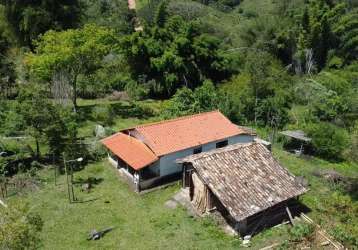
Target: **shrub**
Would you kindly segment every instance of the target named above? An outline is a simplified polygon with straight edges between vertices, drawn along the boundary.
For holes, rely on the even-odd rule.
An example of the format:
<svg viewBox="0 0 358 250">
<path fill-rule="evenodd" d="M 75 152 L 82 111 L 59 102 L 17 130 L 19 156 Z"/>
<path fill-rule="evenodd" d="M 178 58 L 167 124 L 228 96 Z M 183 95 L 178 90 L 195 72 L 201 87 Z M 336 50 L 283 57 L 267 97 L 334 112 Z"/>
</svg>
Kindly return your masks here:
<svg viewBox="0 0 358 250">
<path fill-rule="evenodd" d="M 350 134 L 351 136 L 351 142 L 350 146 L 344 153 L 344 158 L 350 161 L 354 162 L 358 162 L 358 120 L 355 125 Z"/>
<path fill-rule="evenodd" d="M 7 210 L 0 207 L 0 216 L 1 220 L 0 227 L 0 249 L 38 249 L 40 244 L 40 240 L 39 233 L 42 230 L 43 222 L 39 215 L 31 212 L 28 206 L 20 204 L 11 205 Z"/>
<path fill-rule="evenodd" d="M 149 92 L 149 86 L 132 81 L 129 81 L 126 86 L 125 89 L 131 99 L 136 100 L 140 100 L 144 99 L 148 96 Z"/>
<path fill-rule="evenodd" d="M 114 122 L 115 114 L 114 110 L 111 105 L 106 105 L 108 106 L 97 106 L 93 109 L 92 113 L 92 117 L 94 120 L 102 125 L 106 126 L 107 125 L 112 125 Z"/>
<path fill-rule="evenodd" d="M 305 238 L 308 239 L 313 234 L 314 230 L 314 225 L 305 223 L 299 223 L 297 224 L 289 230 L 289 234 L 291 242 L 292 241 L 301 241 Z"/>
<path fill-rule="evenodd" d="M 95 140 L 87 144 L 87 150 L 88 154 L 87 157 L 91 159 L 96 161 L 101 159 L 106 156 L 106 151 L 102 144 L 99 141 Z"/>
<path fill-rule="evenodd" d="M 244 17 L 249 18 L 255 18 L 259 15 L 254 11 L 252 10 L 248 10 L 244 12 L 243 15 Z"/>
<path fill-rule="evenodd" d="M 7 136 L 15 136 L 20 134 L 20 130 L 21 131 L 25 130 L 24 121 L 24 119 L 22 115 L 15 111 L 10 111 L 5 114 L 5 118 L 0 130 L 0 132 L 2 132 Z"/>
<path fill-rule="evenodd" d="M 311 124 L 305 129 L 308 134 L 312 139 L 312 143 L 316 154 L 324 158 L 331 160 L 343 160 L 343 154 L 344 150 L 348 148 L 350 143 L 348 132 L 344 129 L 336 126 L 330 123 L 323 122 L 321 123 Z"/>
<path fill-rule="evenodd" d="M 353 248 L 354 249 L 354 246 L 358 246 L 358 240 L 355 236 L 354 232 L 349 232 L 341 225 L 336 225 L 330 232 L 331 235 L 337 240 L 346 244 L 350 244 Z"/>
</svg>

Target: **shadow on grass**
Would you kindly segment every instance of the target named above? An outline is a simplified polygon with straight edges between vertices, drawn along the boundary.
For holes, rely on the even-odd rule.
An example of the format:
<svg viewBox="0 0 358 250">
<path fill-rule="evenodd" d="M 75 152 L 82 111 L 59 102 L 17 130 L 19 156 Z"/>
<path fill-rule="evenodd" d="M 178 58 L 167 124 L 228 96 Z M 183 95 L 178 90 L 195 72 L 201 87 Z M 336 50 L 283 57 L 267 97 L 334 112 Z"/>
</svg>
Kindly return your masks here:
<svg viewBox="0 0 358 250">
<path fill-rule="evenodd" d="M 77 200 L 70 202 L 75 204 L 78 203 L 86 203 L 93 202 L 97 200 L 99 200 L 99 198 L 91 198 L 93 199 L 81 200 Z"/>
<path fill-rule="evenodd" d="M 77 178 L 73 183 L 74 185 L 79 186 L 81 187 L 81 191 L 84 192 L 90 193 L 90 192 L 94 187 L 98 185 L 102 182 L 103 182 L 103 178 L 102 178 L 89 177 L 85 179 L 81 178 Z"/>
<path fill-rule="evenodd" d="M 150 107 L 150 106 L 135 102 L 123 103 L 119 102 L 119 103 L 104 104 L 100 105 L 101 104 L 95 104 L 78 107 L 78 116 L 80 122 L 84 122 L 89 120 L 91 121 L 98 122 L 94 115 L 94 112 L 100 112 L 109 113 L 112 117 L 131 118 L 146 119 L 154 116 L 154 111 Z M 98 106 L 99 110 L 95 110 Z"/>
<path fill-rule="evenodd" d="M 93 187 L 96 185 L 101 184 L 99 183 L 103 182 L 103 178 L 89 177 L 85 179 L 80 177 L 75 179 L 74 184 L 78 185 L 89 184 Z"/>
<path fill-rule="evenodd" d="M 344 182 L 343 185 L 343 193 L 344 193 L 350 196 L 353 201 L 354 202 L 358 201 L 358 178 L 347 177 Z"/>
</svg>

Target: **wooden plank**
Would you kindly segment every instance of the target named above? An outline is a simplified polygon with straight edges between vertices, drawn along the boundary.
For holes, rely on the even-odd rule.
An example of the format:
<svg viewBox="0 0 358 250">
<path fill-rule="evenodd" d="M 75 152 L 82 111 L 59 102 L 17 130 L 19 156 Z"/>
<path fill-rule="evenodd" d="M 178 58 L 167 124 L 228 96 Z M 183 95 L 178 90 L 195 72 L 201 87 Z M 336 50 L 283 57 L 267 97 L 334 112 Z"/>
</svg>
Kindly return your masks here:
<svg viewBox="0 0 358 250">
<path fill-rule="evenodd" d="M 294 221 L 291 213 L 288 207 L 286 205 L 286 211 L 289 217 L 291 224 L 294 225 Z"/>
<path fill-rule="evenodd" d="M 6 208 L 8 207 L 7 204 L 5 204 L 0 198 L 0 205 L 1 205 Z"/>
<path fill-rule="evenodd" d="M 260 249 L 261 250 L 266 250 L 273 249 L 280 245 L 280 243 L 275 243 L 271 245 Z"/>
<path fill-rule="evenodd" d="M 307 222 L 314 225 L 318 228 L 318 230 L 317 232 L 324 238 L 332 244 L 335 248 L 336 249 L 345 249 L 343 245 L 339 242 L 331 239 L 330 235 L 323 229 L 319 226 L 321 225 L 316 224 L 313 220 L 303 213 L 301 213 L 301 218 L 302 218 Z"/>
</svg>

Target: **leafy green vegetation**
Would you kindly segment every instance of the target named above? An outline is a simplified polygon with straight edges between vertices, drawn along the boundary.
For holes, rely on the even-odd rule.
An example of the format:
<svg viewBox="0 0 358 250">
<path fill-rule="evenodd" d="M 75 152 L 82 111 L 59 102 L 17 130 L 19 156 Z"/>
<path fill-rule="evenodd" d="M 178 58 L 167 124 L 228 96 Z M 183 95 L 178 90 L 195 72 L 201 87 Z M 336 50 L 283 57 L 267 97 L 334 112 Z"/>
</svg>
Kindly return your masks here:
<svg viewBox="0 0 358 250">
<path fill-rule="evenodd" d="M 120 180 L 115 171 L 108 163 L 101 162 L 89 165 L 85 169 L 75 174 L 75 181 L 92 177 L 100 180 L 88 194 L 80 192 L 80 185 L 76 186 L 75 191 L 76 197 L 82 202 L 72 204 L 68 203 L 64 175 L 59 178 L 56 187 L 53 181 L 53 169 L 41 171 L 41 177 L 46 184 L 40 191 L 26 195 L 21 199 L 37 205 L 32 209 L 40 213 L 45 223 L 41 235 L 43 244 L 42 249 L 62 248 L 67 249 L 82 249 L 115 248 L 119 246 L 128 249 L 155 249 L 169 248 L 177 249 L 200 248 L 234 248 L 240 244 L 240 240 L 225 235 L 211 220 L 203 219 L 197 219 L 190 217 L 184 209 L 179 207 L 174 210 L 165 207 L 164 202 L 171 198 L 174 192 L 179 189 L 177 185 L 169 188 L 143 195 L 134 194 L 125 183 Z M 114 230 L 106 234 L 104 238 L 98 241 L 86 241 L 87 235 L 92 228 L 99 230 L 114 225 Z"/>
<path fill-rule="evenodd" d="M 34 206 L 34 212 L 41 214 L 44 224 L 41 236 L 43 244 L 42 249 L 55 248 L 59 246 L 69 249 L 78 248 L 94 249 L 99 248 L 112 248 L 119 245 L 128 248 L 159 248 L 170 247 L 175 249 L 206 248 L 236 249 L 240 247 L 241 241 L 233 237 L 226 236 L 221 230 L 211 219 L 197 218 L 190 217 L 184 208 L 179 207 L 174 210 L 165 207 L 164 202 L 171 198 L 178 189 L 178 185 L 142 195 L 137 195 L 116 175 L 115 170 L 105 161 L 104 161 L 88 165 L 82 170 L 75 173 L 75 193 L 80 203 L 69 204 L 67 200 L 67 194 L 64 175 L 60 176 L 57 181 L 58 185 L 54 185 L 53 169 L 49 168 L 38 172 L 43 183 L 39 191 L 12 198 L 8 202 L 25 201 Z M 334 231 L 337 238 L 349 246 L 357 244 L 354 240 L 357 234 L 356 228 L 358 203 L 339 188 L 334 186 L 318 177 L 312 175 L 313 171 L 319 169 L 334 169 L 343 174 L 349 176 L 355 175 L 358 167 L 341 164 L 335 164 L 317 159 L 302 159 L 275 148 L 274 154 L 286 167 L 296 175 L 304 175 L 310 182 L 310 191 L 302 197 L 301 201 L 311 209 L 309 216 L 326 228 Z M 257 248 L 289 240 L 293 237 L 306 237 L 307 227 L 292 229 L 288 225 L 269 229 L 252 238 L 252 247 Z M 87 233 L 94 228 L 101 229 L 114 225 L 115 229 L 98 242 L 86 241 Z M 85 180 L 90 177 L 100 180 L 89 193 L 81 192 L 81 180 Z"/>
<path fill-rule="evenodd" d="M 65 227 L 67 238 L 74 232 L 78 233 L 100 221 L 95 215 L 107 204 L 112 212 L 124 213 L 129 209 L 134 210 L 129 218 L 135 222 L 131 228 L 135 233 L 126 238 L 123 230 L 118 230 L 120 236 L 105 243 L 97 243 L 100 248 L 111 246 L 133 247 L 131 240 L 143 247 L 146 241 L 154 248 L 169 247 L 163 238 L 169 237 L 168 245 L 180 248 L 236 248 L 239 242 L 223 235 L 211 222 L 187 218 L 184 211 L 163 211 L 160 203 L 171 196 L 177 188 L 171 188 L 138 198 L 129 192 L 121 194 L 132 204 L 125 207 L 115 196 L 116 188 L 125 190 L 125 186 L 117 182 L 101 160 L 104 154 L 94 130 L 102 125 L 106 136 L 127 127 L 177 116 L 218 109 L 239 125 L 255 127 L 264 138 L 274 138 L 278 130 L 287 129 L 304 130 L 312 139 L 312 157 L 308 159 L 297 158 L 275 147 L 275 154 L 291 171 L 309 180 L 311 191 L 303 197 L 303 203 L 313 210 L 309 213 L 336 238 L 349 247 L 357 246 L 357 207 L 354 181 L 357 175 L 358 147 L 358 44 L 357 21 L 358 5 L 353 1 L 325 0 L 290 0 L 284 1 L 262 0 L 182 0 L 178 1 L 140 0 L 136 2 L 136 10 L 129 10 L 125 0 L 18 1 L 1 0 L 0 5 L 0 178 L 28 178 L 39 168 L 52 164 L 61 165 L 63 156 L 70 158 L 84 156 L 86 162 L 92 162 L 89 168 L 77 173 L 87 179 L 90 169 L 98 169 L 104 180 L 94 190 L 104 197 L 109 194 L 116 206 L 94 201 L 94 210 L 87 204 L 77 204 L 72 207 L 57 199 L 58 189 L 46 184 L 37 192 L 13 199 L 28 199 L 30 203 L 57 206 L 66 216 L 63 222 L 80 221 L 75 215 L 88 210 L 88 221 L 67 227 L 66 223 L 55 229 L 53 223 L 61 223 L 59 213 L 52 220 L 53 210 L 38 208 L 40 215 L 46 219 L 44 227 L 52 233 L 50 238 L 43 237 L 45 248 L 57 248 L 66 240 L 54 237 Z M 255 237 L 259 247 L 278 240 L 291 244 L 288 231 L 285 227 L 266 231 Z M 330 183 L 323 178 L 320 170 L 335 170 L 343 176 L 339 182 Z M 124 217 L 105 214 L 108 223 L 112 217 L 119 228 L 131 225 Z M 82 236 L 77 235 L 76 244 L 84 248 L 98 246 L 82 240 Z M 150 208 L 159 215 L 149 222 L 144 208 Z M 294 234 L 305 237 L 306 228 L 300 226 Z M 143 234 L 137 227 L 141 218 L 147 227 Z M 51 183 L 47 169 L 41 171 L 41 176 Z M 175 245 L 173 236 L 178 233 L 182 245 Z M 138 235 L 147 237 L 143 242 L 138 242 Z M 162 237 L 157 243 L 153 240 L 158 233 Z M 27 231 L 16 230 L 19 235 Z"/>
<path fill-rule="evenodd" d="M 43 222 L 40 216 L 32 211 L 30 209 L 27 205 L 19 204 L 13 204 L 8 208 L 0 207 L 1 220 L 0 227 L 0 247 L 3 249 L 38 249 L 39 245 L 39 231 L 41 231 L 43 224 Z"/>
</svg>

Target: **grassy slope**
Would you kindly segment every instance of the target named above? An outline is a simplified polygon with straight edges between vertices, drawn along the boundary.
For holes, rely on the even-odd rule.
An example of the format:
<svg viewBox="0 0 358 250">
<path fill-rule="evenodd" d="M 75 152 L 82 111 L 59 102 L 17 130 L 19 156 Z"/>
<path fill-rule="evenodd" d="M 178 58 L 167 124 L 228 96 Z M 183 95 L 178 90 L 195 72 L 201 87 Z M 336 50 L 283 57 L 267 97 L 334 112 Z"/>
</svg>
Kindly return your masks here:
<svg viewBox="0 0 358 250">
<path fill-rule="evenodd" d="M 90 194 L 81 193 L 78 186 L 76 192 L 81 200 L 97 199 L 91 202 L 72 204 L 68 204 L 64 176 L 60 177 L 59 185 L 55 187 L 53 181 L 53 172 L 49 170 L 40 171 L 40 175 L 45 183 L 39 192 L 31 193 L 23 197 L 13 197 L 12 199 L 27 200 L 41 215 L 45 222 L 42 234 L 44 249 L 114 249 L 118 248 L 129 249 L 161 249 L 170 247 L 176 249 L 233 249 L 239 246 L 240 242 L 234 238 L 226 236 L 208 219 L 191 219 L 181 207 L 171 211 L 163 205 L 180 187 L 177 186 L 140 196 L 130 191 L 126 185 L 117 178 L 115 170 L 105 162 L 101 162 L 87 166 L 84 170 L 75 173 L 75 178 L 95 177 L 104 179 L 101 183 L 95 187 Z M 358 175 L 358 165 L 334 164 L 318 159 L 301 159 L 279 149 L 275 149 L 274 154 L 293 174 L 305 176 L 309 180 L 311 191 L 302 197 L 303 203 L 313 210 L 309 215 L 316 221 L 330 229 L 334 228 L 338 224 L 346 227 L 346 231 L 355 234 L 354 225 L 358 225 L 358 219 L 353 211 L 358 211 L 358 202 L 349 200 L 344 207 L 340 207 L 341 200 L 335 200 L 333 191 L 329 184 L 312 175 L 312 171 L 316 169 L 335 169 L 345 175 L 349 176 Z M 145 118 L 133 117 L 124 112 L 129 103 L 115 102 L 109 104 L 119 106 L 118 112 L 123 115 L 117 115 L 113 129 L 124 128 L 149 121 L 158 120 L 160 117 L 150 116 Z M 281 242 L 288 238 L 287 226 L 271 229 L 257 235 L 253 240 L 254 248 L 263 247 L 275 242 Z M 86 233 L 94 228 L 100 229 L 108 226 L 116 226 L 115 230 L 107 235 L 104 239 L 97 242 L 86 242 Z M 96 105 L 110 103 L 94 101 L 80 101 L 81 109 L 88 113 Z M 90 136 L 95 122 L 88 119 L 82 123 L 81 134 Z M 153 106 L 156 110 L 161 104 L 145 101 L 140 104 Z M 339 198 L 350 199 L 340 193 Z M 343 224 L 347 217 L 349 223 Z M 109 203 L 105 203 L 108 199 Z"/>
<path fill-rule="evenodd" d="M 179 185 L 174 186 L 143 195 L 136 194 L 129 190 L 128 186 L 118 178 L 115 170 L 105 161 L 86 166 L 82 171 L 75 173 L 75 179 L 91 177 L 101 178 L 102 180 L 89 194 L 80 192 L 80 186 L 76 187 L 75 192 L 79 200 L 90 202 L 72 204 L 68 203 L 64 176 L 60 177 L 57 187 L 53 184 L 53 170 L 41 170 L 40 175 L 44 184 L 40 191 L 31 193 L 23 197 L 13 197 L 30 203 L 34 210 L 40 213 L 45 222 L 42 233 L 43 249 L 182 249 L 237 249 L 240 245 L 240 241 L 232 237 L 227 236 L 209 219 L 196 219 L 189 217 L 184 209 L 180 207 L 174 210 L 169 209 L 164 206 L 164 202 L 169 199 L 179 189 Z M 334 208 L 325 201 L 333 194 L 328 185 L 310 174 L 313 169 L 334 168 L 342 172 L 353 175 L 357 174 L 357 167 L 332 164 L 319 160 L 307 160 L 301 159 L 280 150 L 275 150 L 276 157 L 294 173 L 298 175 L 305 175 L 310 181 L 311 191 L 302 197 L 303 203 L 313 210 L 309 215 L 317 222 L 332 227 L 344 216 L 344 210 L 332 212 Z M 288 238 L 287 226 L 269 229 L 256 236 L 253 240 L 253 245 L 255 249 L 277 242 L 281 242 Z M 86 240 L 87 232 L 94 228 L 99 229 L 115 225 L 115 230 L 107 234 L 105 238 L 94 242 Z M 357 217 L 350 223 L 357 224 Z M 326 213 L 322 213 L 322 209 L 326 209 Z"/>
<path fill-rule="evenodd" d="M 344 176 L 349 177 L 358 178 L 358 164 L 338 163 L 331 163 L 317 158 L 305 159 L 299 158 L 289 153 L 276 148 L 274 152 L 277 159 L 293 173 L 297 176 L 304 176 L 308 181 L 310 190 L 307 194 L 303 195 L 301 201 L 311 210 L 308 215 L 317 223 L 322 226 L 334 237 L 349 247 L 358 247 L 358 218 L 358 203 L 356 191 L 348 192 L 338 184 L 330 183 L 322 178 L 314 176 L 313 172 L 319 170 L 334 170 L 340 173 Z"/>
<path fill-rule="evenodd" d="M 196 219 L 189 217 L 184 209 L 180 207 L 174 210 L 169 209 L 164 206 L 164 202 L 170 198 L 179 187 L 175 186 L 143 195 L 136 194 L 129 190 L 126 184 L 120 181 L 116 175 L 115 170 L 106 163 L 100 163 L 90 165 L 84 170 L 75 174 L 76 178 L 90 176 L 104 179 L 101 183 L 96 186 L 90 194 L 81 193 L 78 186 L 75 191 L 79 200 L 96 200 L 84 203 L 68 204 L 64 175 L 60 178 L 57 187 L 53 182 L 53 172 L 48 170 L 41 171 L 41 176 L 47 182 L 41 190 L 27 195 L 23 200 L 30 202 L 34 210 L 40 213 L 45 222 L 42 233 L 43 249 L 233 249 L 239 247 L 240 241 L 232 237 L 227 236 L 208 219 Z M 86 241 L 87 232 L 94 228 L 99 229 L 114 225 L 116 228 L 99 241 Z M 264 237 L 259 237 L 256 245 L 265 245 Z M 280 237 L 282 229 L 276 229 L 276 236 Z"/>
</svg>

